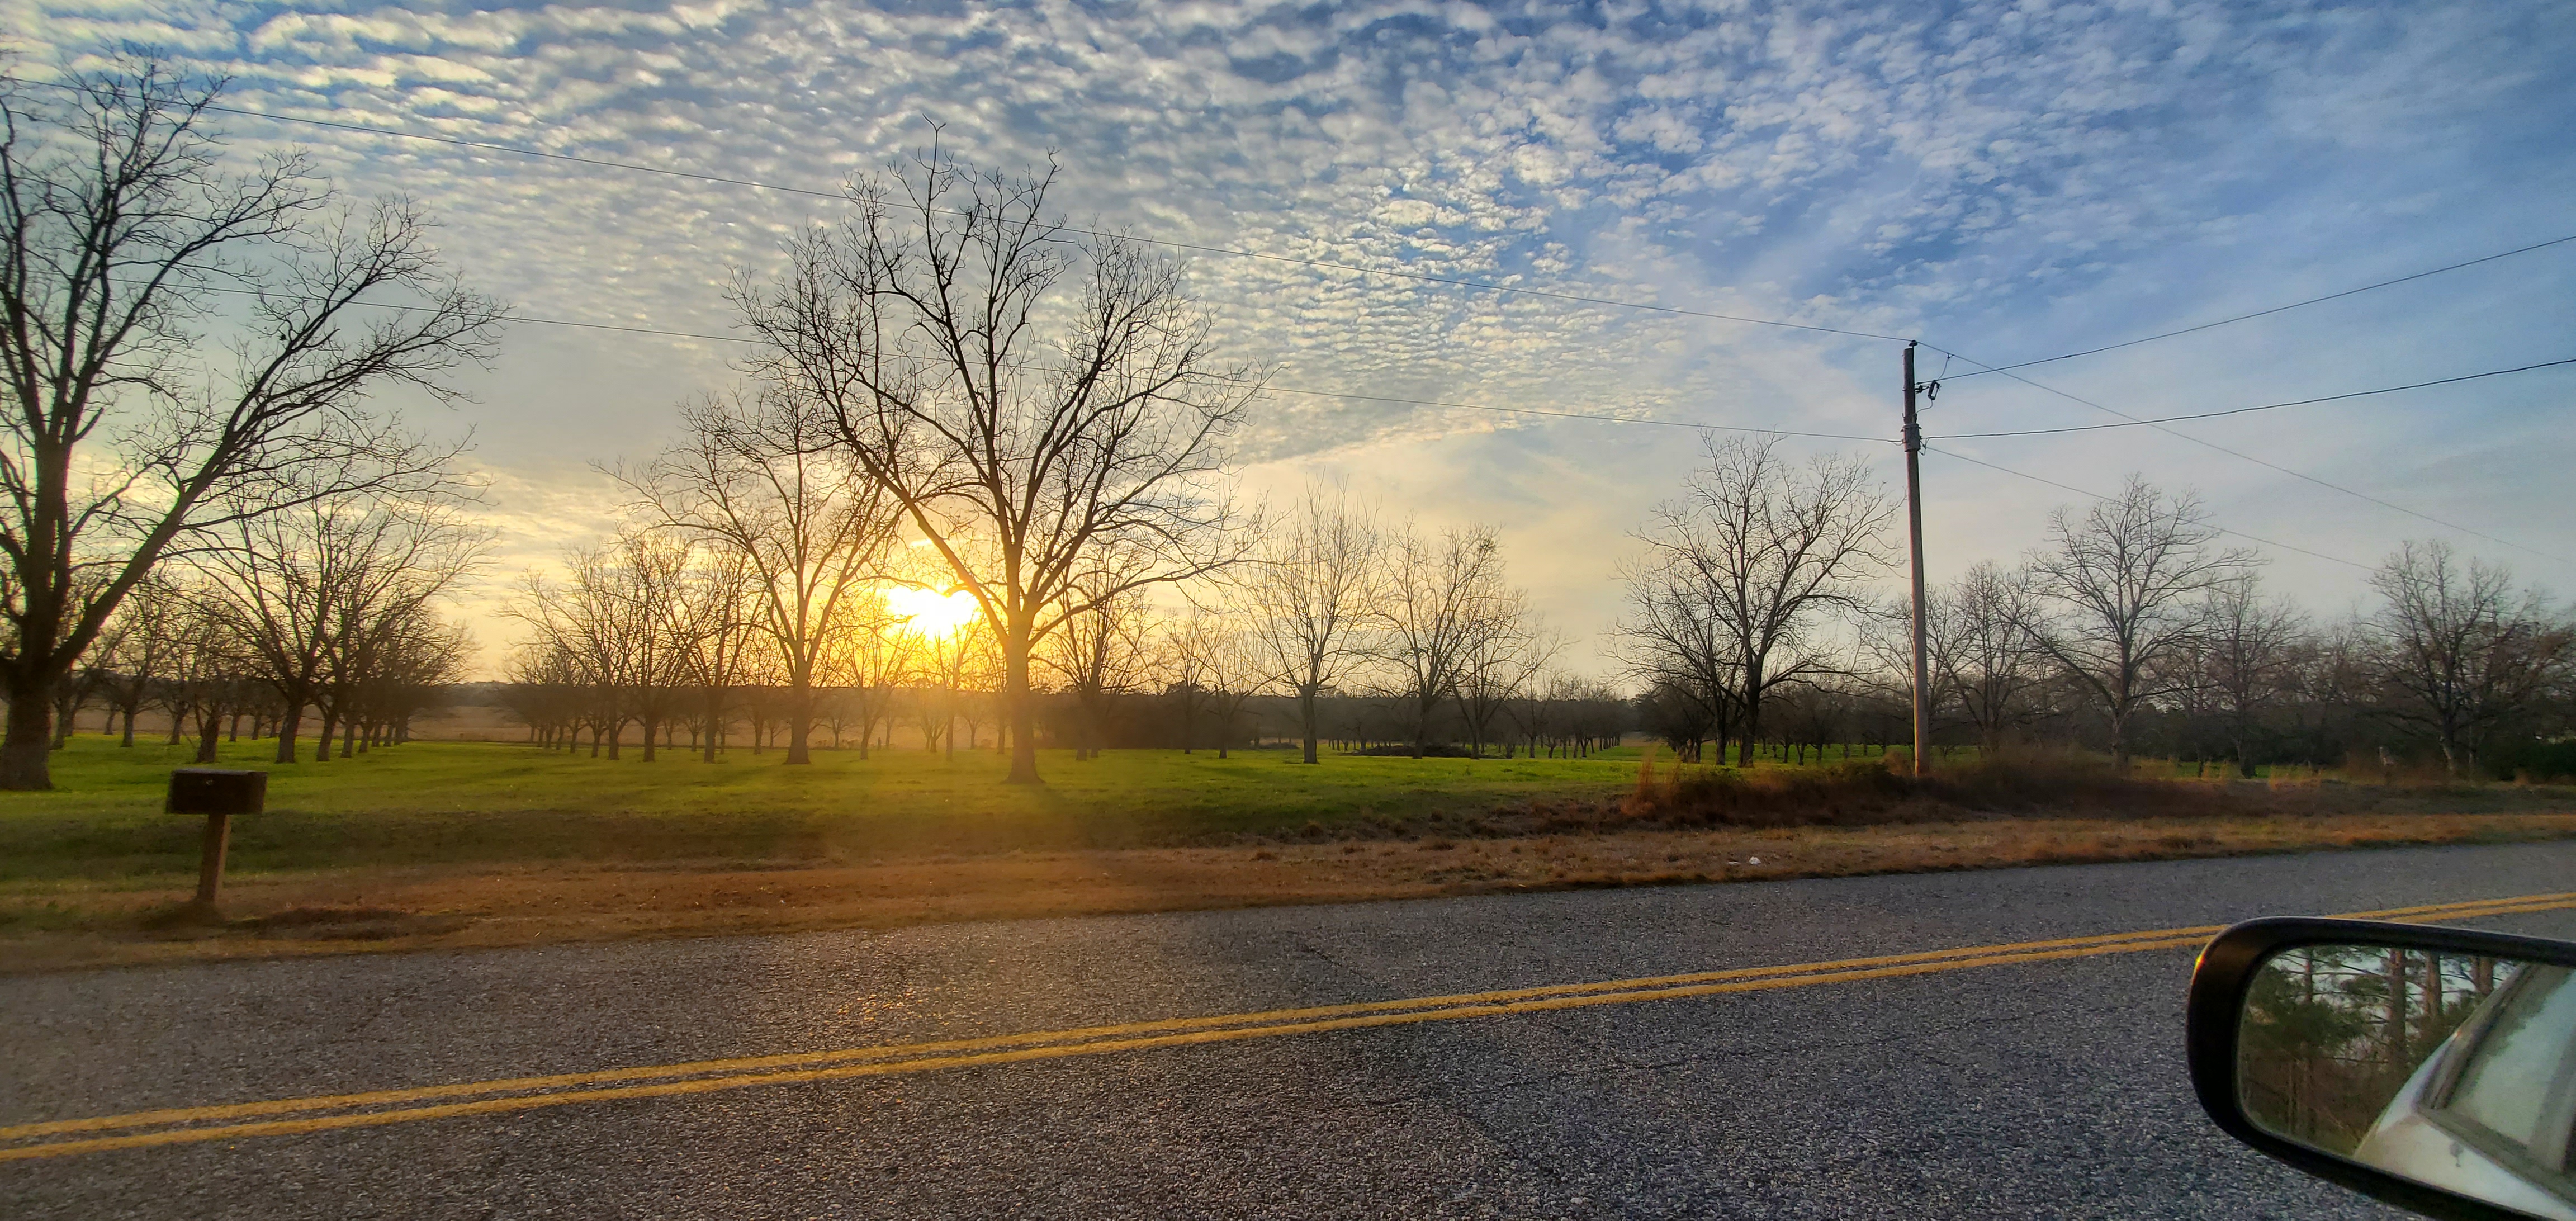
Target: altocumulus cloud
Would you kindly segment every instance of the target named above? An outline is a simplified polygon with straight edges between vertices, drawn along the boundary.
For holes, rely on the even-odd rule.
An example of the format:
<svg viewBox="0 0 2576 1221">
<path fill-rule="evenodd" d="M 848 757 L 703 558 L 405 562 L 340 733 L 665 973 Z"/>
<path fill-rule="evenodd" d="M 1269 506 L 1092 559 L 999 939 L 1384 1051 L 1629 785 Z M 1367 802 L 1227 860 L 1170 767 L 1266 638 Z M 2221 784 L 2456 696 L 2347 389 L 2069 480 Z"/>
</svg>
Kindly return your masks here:
<svg viewBox="0 0 2576 1221">
<path fill-rule="evenodd" d="M 2576 26 L 2557 4 L 1823 4 L 1756 12 L 1739 5 L 852 5 L 85 4 L 6 0 L 7 24 L 32 67 L 143 45 L 232 78 L 240 107 L 829 191 L 938 137 L 966 159 L 1009 167 L 1057 156 L 1070 217 L 1159 239 L 1281 256 L 1276 261 L 1184 253 L 1229 349 L 1293 388 L 1878 436 L 1888 434 L 1894 351 L 1887 343 L 1318 268 L 1301 259 L 1928 339 L 1992 360 L 2047 354 L 2544 238 L 2576 165 L 2552 128 L 2575 100 L 2562 72 Z M 243 118 L 230 123 L 244 152 L 301 143 L 353 192 L 410 194 L 446 219 L 445 247 L 470 278 L 535 316 L 723 334 L 727 277 L 772 268 L 783 235 L 841 214 L 834 201 Z M 1607 558 L 1622 530 L 1688 466 L 1689 435 L 1394 403 L 1275 394 L 1244 441 L 1257 486 L 1279 486 L 1318 466 L 1358 473 L 1432 522 L 1491 516 L 1530 534 L 1519 572 L 1578 631 L 1608 620 Z M 2560 356 L 2573 258 L 2547 254 L 2418 296 L 2079 366 L 2067 384 L 2145 414 Z M 563 470 L 651 447 L 676 400 L 730 378 L 727 344 L 521 327 L 471 409 L 500 498 L 565 497 Z M 2556 395 L 2499 386 L 2454 400 L 2478 434 L 2430 451 L 2424 425 L 2381 414 L 2315 439 L 2314 422 L 2246 423 L 2229 443 L 2301 450 L 2338 479 L 2401 462 L 2426 509 L 2492 522 L 2532 488 L 2480 478 L 2482 445 L 2526 456 Z M 2099 487 L 2130 468 L 2203 487 L 2235 521 L 2370 560 L 2396 535 L 2430 533 L 2163 436 L 1977 448 L 1979 456 Z M 1960 468 L 1934 496 L 1943 568 L 2026 546 L 2055 492 Z M 1937 414 L 1997 427 L 2098 420 L 2077 406 L 1992 379 L 1950 391 Z M 2339 591 L 2351 574 L 2292 566 L 2293 583 Z M 2499 295 L 2536 294 L 2547 310 L 2480 310 Z M 500 504 L 513 529 L 556 508 Z"/>
</svg>

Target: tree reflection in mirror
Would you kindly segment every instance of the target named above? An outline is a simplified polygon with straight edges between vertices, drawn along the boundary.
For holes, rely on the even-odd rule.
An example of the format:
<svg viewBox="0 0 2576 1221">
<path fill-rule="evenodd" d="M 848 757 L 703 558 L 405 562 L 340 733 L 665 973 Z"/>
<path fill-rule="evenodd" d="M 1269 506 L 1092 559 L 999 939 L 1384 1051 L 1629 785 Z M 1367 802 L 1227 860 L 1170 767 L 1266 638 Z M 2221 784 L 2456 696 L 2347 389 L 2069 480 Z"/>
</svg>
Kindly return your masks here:
<svg viewBox="0 0 2576 1221">
<path fill-rule="evenodd" d="M 2250 1119 L 2276 1135 L 2434 1186 L 2542 1217 L 2576 1220 L 2576 1167 L 2569 1162 L 2576 1132 L 2576 974 L 2564 967 L 2376 946 L 2320 945 L 2289 949 L 2266 961 L 2247 991 L 2238 1045 L 2240 1103 Z"/>
</svg>

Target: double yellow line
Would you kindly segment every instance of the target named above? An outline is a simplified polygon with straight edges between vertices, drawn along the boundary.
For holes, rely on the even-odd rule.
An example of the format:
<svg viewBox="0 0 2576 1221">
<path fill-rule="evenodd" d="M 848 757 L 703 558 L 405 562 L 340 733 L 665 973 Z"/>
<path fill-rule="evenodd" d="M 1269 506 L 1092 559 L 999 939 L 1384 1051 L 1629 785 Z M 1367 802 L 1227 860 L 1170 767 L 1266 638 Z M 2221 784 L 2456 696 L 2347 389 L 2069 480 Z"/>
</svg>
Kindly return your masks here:
<svg viewBox="0 0 2576 1221">
<path fill-rule="evenodd" d="M 980 1038 L 717 1060 L 188 1108 L 173 1108 L 0 1127 L 0 1162 L 156 1146 L 286 1135 L 623 1100 L 709 1093 L 744 1088 L 860 1078 L 1305 1034 L 1915 976 L 1974 968 L 2196 946 L 2223 927 L 2217 925 L 1967 947 L 1929 952 L 1326 1006 L 1138 1022 Z M 2352 913 L 2348 917 L 2431 921 L 2576 908 L 2576 891 Z"/>
</svg>

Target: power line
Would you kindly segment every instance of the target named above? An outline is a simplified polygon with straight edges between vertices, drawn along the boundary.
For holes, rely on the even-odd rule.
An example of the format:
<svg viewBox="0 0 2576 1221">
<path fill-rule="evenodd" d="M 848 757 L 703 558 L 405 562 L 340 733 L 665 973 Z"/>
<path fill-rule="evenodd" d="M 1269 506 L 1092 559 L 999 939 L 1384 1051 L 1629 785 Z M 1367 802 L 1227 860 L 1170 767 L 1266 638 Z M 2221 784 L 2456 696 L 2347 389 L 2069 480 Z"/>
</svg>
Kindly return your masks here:
<svg viewBox="0 0 2576 1221">
<path fill-rule="evenodd" d="M 2008 364 L 1960 375 L 1964 378 L 2078 358 L 2193 333 L 2375 290 L 2576 241 L 2576 235 L 2568 235 L 2363 286 L 2139 338 L 2082 350 L 2062 355 Z"/>
<path fill-rule="evenodd" d="M 2460 533 L 2534 554 L 2561 564 L 2571 563 L 2565 558 L 2441 519 L 2205 439 L 2168 428 L 2160 423 L 2136 417 L 2087 398 L 2028 379 L 2017 372 L 2008 371 L 1964 355 L 1934 347 L 1938 351 L 2039 390 L 2204 447 L 2301 480 Z"/>
<path fill-rule="evenodd" d="M 2132 420 L 2116 423 L 2036 429 L 1949 434 L 1934 439 L 1974 439 L 2049 435 L 2117 429 L 2216 418 L 2393 393 L 2574 364 L 2576 358 L 2566 358 L 2515 367 L 2395 386 L 2268 404 L 2215 411 Z"/>
<path fill-rule="evenodd" d="M 1906 342 L 1905 337 L 1841 328 L 1499 284 L 1483 281 L 1199 244 L 1128 234 L 1117 234 L 1070 225 L 1051 227 L 1101 240 L 1118 238 L 1189 251 L 1452 286 L 1493 293 L 1532 296 L 1546 299 L 1893 342 Z M 252 118 L 482 150 L 629 172 L 660 175 L 707 183 L 742 187 L 807 197 L 847 200 L 846 193 L 556 152 L 513 145 L 209 104 L 204 110 Z M 69 83 L 37 81 L 31 83 L 75 90 Z M 951 215 L 962 215 L 946 209 L 933 209 Z"/>
<path fill-rule="evenodd" d="M 2113 498 L 2098 493 L 1928 445 L 1926 450 L 1968 463 L 2099 501 L 2108 502 Z M 2374 571 L 2372 566 L 2288 544 L 2212 525 L 2218 532 L 2259 544 L 2366 571 Z"/>
</svg>

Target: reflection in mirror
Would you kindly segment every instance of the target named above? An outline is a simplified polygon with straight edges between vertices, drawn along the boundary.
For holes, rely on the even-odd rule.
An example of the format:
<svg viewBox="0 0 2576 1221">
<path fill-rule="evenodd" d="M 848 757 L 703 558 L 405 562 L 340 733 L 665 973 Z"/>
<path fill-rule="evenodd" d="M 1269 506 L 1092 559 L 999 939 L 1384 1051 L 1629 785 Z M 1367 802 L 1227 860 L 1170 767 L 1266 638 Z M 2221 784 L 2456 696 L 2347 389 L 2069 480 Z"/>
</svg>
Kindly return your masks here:
<svg viewBox="0 0 2576 1221">
<path fill-rule="evenodd" d="M 2239 1040 L 2239 1102 L 2252 1121 L 2279 1136 L 2430 1185 L 2541 1217 L 2576 1219 L 2576 971 L 2564 967 L 2376 946 L 2320 945 L 2287 950 L 2266 961 L 2248 989 Z"/>
</svg>

